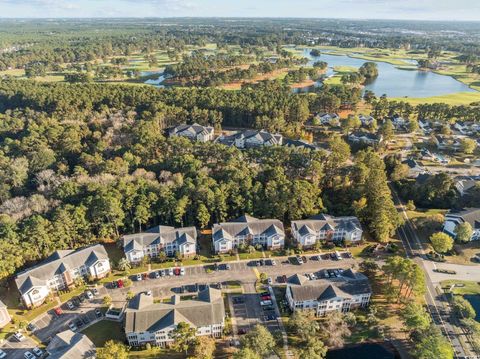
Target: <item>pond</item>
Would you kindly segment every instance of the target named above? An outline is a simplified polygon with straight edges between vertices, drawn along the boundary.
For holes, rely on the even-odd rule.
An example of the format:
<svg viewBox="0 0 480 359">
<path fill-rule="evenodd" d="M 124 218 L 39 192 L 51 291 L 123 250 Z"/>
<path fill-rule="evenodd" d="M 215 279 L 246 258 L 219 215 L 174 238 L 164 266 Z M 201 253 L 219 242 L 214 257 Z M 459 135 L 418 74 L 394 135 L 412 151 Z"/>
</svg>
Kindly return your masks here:
<svg viewBox="0 0 480 359">
<path fill-rule="evenodd" d="M 480 295 L 464 295 L 463 297 L 471 304 L 474 309 L 476 313 L 476 315 L 475 320 L 480 322 Z"/>
<path fill-rule="evenodd" d="M 396 354 L 392 351 L 388 349 L 383 345 L 376 343 L 366 343 L 347 347 L 340 349 L 333 350 L 329 350 L 327 353 L 326 359 L 393 359 L 397 358 Z"/>
<path fill-rule="evenodd" d="M 476 92 L 475 90 L 449 76 L 437 74 L 430 71 L 420 71 L 413 68 L 409 70 L 401 69 L 391 64 L 379 61 L 375 61 L 378 67 L 379 75 L 372 83 L 366 85 L 365 88 L 372 91 L 378 96 L 385 94 L 389 97 L 407 97 L 418 98 L 436 96 L 462 92 Z M 350 66 L 358 68 L 368 61 L 343 55 L 339 56 L 326 53 L 322 53 L 319 57 L 310 56 L 310 49 L 303 49 L 303 56 L 310 59 L 310 65 L 318 61 L 323 61 L 328 63 L 327 77 L 334 74 L 333 67 L 338 66 Z M 410 64 L 416 63 L 411 59 L 403 59 Z"/>
</svg>

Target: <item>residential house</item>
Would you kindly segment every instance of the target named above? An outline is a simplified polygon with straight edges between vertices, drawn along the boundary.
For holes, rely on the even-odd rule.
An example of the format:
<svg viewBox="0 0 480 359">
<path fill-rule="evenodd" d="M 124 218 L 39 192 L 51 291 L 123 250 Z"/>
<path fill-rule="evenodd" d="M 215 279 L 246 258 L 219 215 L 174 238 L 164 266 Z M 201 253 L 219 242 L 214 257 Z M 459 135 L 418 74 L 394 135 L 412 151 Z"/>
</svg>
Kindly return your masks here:
<svg viewBox="0 0 480 359">
<path fill-rule="evenodd" d="M 196 299 L 183 300 L 177 295 L 173 296 L 170 303 L 155 302 L 151 292 L 139 294 L 131 300 L 125 312 L 125 332 L 129 345 L 134 347 L 143 346 L 147 344 L 163 347 L 170 345 L 175 341 L 172 333 L 177 327 L 179 323 L 186 323 L 196 330 L 196 336 L 210 336 L 217 338 L 222 336 L 225 325 L 225 314 L 224 301 L 220 290 L 208 287 L 198 292 Z"/>
<path fill-rule="evenodd" d="M 217 139 L 218 142 L 229 146 L 234 146 L 241 149 L 257 147 L 266 146 L 283 145 L 283 136 L 280 134 L 273 134 L 264 130 L 244 130 L 246 131 L 238 132 L 229 136 L 222 136 Z"/>
<path fill-rule="evenodd" d="M 292 311 L 308 311 L 312 312 L 317 316 L 321 316 L 333 311 L 338 311 L 344 313 L 356 308 L 363 308 L 368 306 L 372 293 L 371 287 L 368 278 L 360 273 L 356 273 L 349 269 L 344 271 L 338 276 L 334 278 L 329 278 L 309 280 L 307 277 L 301 274 L 297 274 L 288 279 L 286 291 L 286 299 L 289 306 Z"/>
<path fill-rule="evenodd" d="M 203 142 L 213 141 L 214 135 L 214 128 L 209 126 L 203 126 L 196 123 L 191 125 L 183 124 L 173 128 L 169 132 L 169 136 L 177 136 L 186 137 L 192 140 Z"/>
<path fill-rule="evenodd" d="M 419 120 L 418 123 L 419 127 L 423 132 L 423 133 L 427 135 L 431 133 L 433 130 L 430 121 L 426 120 Z"/>
<path fill-rule="evenodd" d="M 338 126 L 339 124 L 340 118 L 338 114 L 332 113 L 320 113 L 315 116 L 315 118 L 323 125 Z"/>
<path fill-rule="evenodd" d="M 283 144 L 287 147 L 293 147 L 311 150 L 314 151 L 316 151 L 320 149 L 320 148 L 303 140 L 297 140 L 285 139 Z"/>
<path fill-rule="evenodd" d="M 94 359 L 96 356 L 96 348 L 92 341 L 84 334 L 74 332 L 70 330 L 66 330 L 55 335 L 46 348 L 46 350 L 49 359 Z"/>
<path fill-rule="evenodd" d="M 260 245 L 268 249 L 284 248 L 285 235 L 283 223 L 276 219 L 258 219 L 248 215 L 244 215 L 229 222 L 214 224 L 212 231 L 212 236 L 215 253 L 225 253 L 237 248 L 241 245 Z"/>
<path fill-rule="evenodd" d="M 124 251 L 126 258 L 131 262 L 135 263 L 139 262 L 146 256 L 151 258 L 156 257 L 163 252 L 167 256 L 173 256 L 177 254 L 184 256 L 191 256 L 196 254 L 197 240 L 197 232 L 195 227 L 177 228 L 166 226 L 156 226 L 141 233 L 126 235 L 122 237 Z"/>
<path fill-rule="evenodd" d="M 362 124 L 362 126 L 367 127 L 371 126 L 375 121 L 375 119 L 374 117 L 369 115 L 365 115 L 361 114 L 359 117 L 360 120 Z"/>
<path fill-rule="evenodd" d="M 448 164 L 450 160 L 449 159 L 447 156 L 434 153 L 430 152 L 429 150 L 424 148 L 424 149 L 421 150 L 421 159 L 428 161 L 438 162 L 444 164 Z"/>
<path fill-rule="evenodd" d="M 433 143 L 436 145 L 439 150 L 447 150 L 456 151 L 460 149 L 461 145 L 459 140 L 457 137 L 441 135 L 436 135 L 432 136 Z"/>
<path fill-rule="evenodd" d="M 401 162 L 404 164 L 408 166 L 409 170 L 408 177 L 413 178 L 415 178 L 419 176 L 417 175 L 428 173 L 430 172 L 423 166 L 423 164 L 413 159 L 408 159 Z"/>
<path fill-rule="evenodd" d="M 466 193 L 467 195 L 468 191 L 477 186 L 480 186 L 480 176 L 459 176 L 455 177 L 454 182 L 455 187 L 459 193 L 462 198 Z"/>
<path fill-rule="evenodd" d="M 383 136 L 379 134 L 375 134 L 367 132 L 359 131 L 354 131 L 348 135 L 348 140 L 353 143 L 360 143 L 368 145 L 377 145 L 382 142 L 383 138 Z"/>
<path fill-rule="evenodd" d="M 363 231 L 360 223 L 357 217 L 350 216 L 346 217 L 335 217 L 325 214 L 319 214 L 309 219 L 303 220 L 292 221 L 291 225 L 292 231 L 292 235 L 299 244 L 303 247 L 311 247 L 318 241 L 323 241 L 340 242 L 346 240 L 353 242 L 357 242 L 361 240 Z"/>
<path fill-rule="evenodd" d="M 406 128 L 407 124 L 408 124 L 408 120 L 400 116 L 394 116 L 392 119 L 392 123 L 396 130 L 403 129 L 401 128 Z"/>
<path fill-rule="evenodd" d="M 0 302 L 0 329 L 6 326 L 11 320 L 11 318 L 6 305 L 1 301 Z"/>
<path fill-rule="evenodd" d="M 443 228 L 443 231 L 448 234 L 454 238 L 456 237 L 456 229 L 459 224 L 464 223 L 468 223 L 472 226 L 473 232 L 470 241 L 476 240 L 480 240 L 480 208 L 467 208 L 459 210 L 450 210 L 445 216 L 445 220 Z"/>
<path fill-rule="evenodd" d="M 103 245 L 100 244 L 76 250 L 58 250 L 40 264 L 36 266 L 18 274 L 15 280 L 23 301 L 28 308 L 42 304 L 52 291 L 63 290 L 73 287 L 77 278 L 88 277 L 96 279 L 102 278 L 108 275 L 111 269 L 108 255 Z"/>
</svg>

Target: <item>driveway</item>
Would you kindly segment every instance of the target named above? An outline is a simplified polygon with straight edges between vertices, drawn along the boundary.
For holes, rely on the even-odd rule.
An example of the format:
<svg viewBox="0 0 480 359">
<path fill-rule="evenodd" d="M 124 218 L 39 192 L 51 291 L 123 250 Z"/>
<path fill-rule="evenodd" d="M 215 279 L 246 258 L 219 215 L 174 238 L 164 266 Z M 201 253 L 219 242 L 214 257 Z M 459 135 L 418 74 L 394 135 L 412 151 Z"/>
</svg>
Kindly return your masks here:
<svg viewBox="0 0 480 359">
<path fill-rule="evenodd" d="M 28 337 L 24 340 L 22 342 L 18 342 L 12 335 L 1 345 L 1 349 L 4 350 L 7 355 L 6 358 L 11 359 L 24 359 L 24 352 L 29 351 L 38 345 L 34 340 Z"/>
</svg>

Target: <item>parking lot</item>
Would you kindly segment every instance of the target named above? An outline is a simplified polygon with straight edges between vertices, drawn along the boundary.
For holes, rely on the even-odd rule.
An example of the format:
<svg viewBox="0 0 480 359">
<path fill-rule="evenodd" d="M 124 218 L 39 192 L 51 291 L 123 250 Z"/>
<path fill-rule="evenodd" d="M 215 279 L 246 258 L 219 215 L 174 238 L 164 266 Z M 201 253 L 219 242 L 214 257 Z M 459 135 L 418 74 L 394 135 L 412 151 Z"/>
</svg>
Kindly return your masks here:
<svg viewBox="0 0 480 359">
<path fill-rule="evenodd" d="M 5 341 L 2 345 L 1 349 L 7 354 L 6 359 L 24 359 L 24 354 L 27 350 L 31 352 L 33 348 L 38 346 L 35 341 L 28 337 L 21 341 L 16 340 L 13 335 Z"/>
</svg>

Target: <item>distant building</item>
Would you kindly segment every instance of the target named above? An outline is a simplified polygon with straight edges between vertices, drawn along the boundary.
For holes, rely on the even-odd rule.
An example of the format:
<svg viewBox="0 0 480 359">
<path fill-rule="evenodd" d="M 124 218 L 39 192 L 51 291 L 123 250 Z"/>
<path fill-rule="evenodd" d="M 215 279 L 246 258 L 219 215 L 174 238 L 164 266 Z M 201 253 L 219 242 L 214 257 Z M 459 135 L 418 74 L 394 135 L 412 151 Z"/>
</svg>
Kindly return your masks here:
<svg viewBox="0 0 480 359">
<path fill-rule="evenodd" d="M 372 125 L 375 121 L 375 119 L 374 117 L 369 115 L 365 115 L 361 114 L 359 117 L 360 120 L 362 124 L 362 126 L 368 127 Z"/>
<path fill-rule="evenodd" d="M 348 140 L 353 143 L 360 143 L 368 145 L 377 145 L 382 142 L 383 138 L 381 135 L 367 132 L 359 131 L 355 131 L 348 135 Z"/>
<path fill-rule="evenodd" d="M 361 240 L 363 231 L 360 223 L 357 217 L 335 217 L 324 214 L 320 214 L 309 219 L 292 221 L 291 225 L 292 231 L 292 235 L 298 243 L 305 247 L 312 247 L 317 241 L 326 242 L 340 242 L 344 240 L 348 240 L 353 242 L 357 242 Z"/>
<path fill-rule="evenodd" d="M 156 226 L 142 233 L 132 234 L 123 236 L 123 246 L 126 258 L 131 262 L 140 262 L 146 256 L 151 258 L 156 257 L 162 252 L 169 256 L 173 256 L 177 254 L 184 256 L 196 255 L 197 239 L 197 232 L 195 227 L 177 228 L 166 226 Z"/>
<path fill-rule="evenodd" d="M 52 291 L 69 289 L 75 285 L 75 279 L 83 277 L 102 278 L 108 275 L 110 271 L 110 264 L 107 252 L 103 246 L 100 244 L 76 250 L 58 250 L 40 264 L 36 266 L 18 274 L 15 280 L 25 305 L 30 308 L 42 304 Z"/>
<path fill-rule="evenodd" d="M 320 113 L 315 116 L 316 119 L 323 125 L 338 126 L 339 124 L 340 117 L 335 113 Z"/>
<path fill-rule="evenodd" d="M 271 249 L 282 248 L 284 245 L 285 235 L 283 223 L 276 219 L 258 219 L 247 215 L 245 215 L 231 221 L 217 224 L 214 224 L 212 231 L 212 236 L 215 253 L 225 253 L 237 248 L 242 244 L 247 245 L 261 245 L 265 248 Z"/>
<path fill-rule="evenodd" d="M 450 210 L 445 216 L 445 220 L 444 224 L 443 231 L 448 234 L 454 238 L 456 237 L 456 229 L 459 224 L 464 223 L 469 223 L 473 229 L 473 233 L 470 239 L 471 241 L 476 240 L 480 240 L 480 208 L 467 208 L 459 210 Z"/>
<path fill-rule="evenodd" d="M 196 141 L 205 142 L 212 141 L 214 137 L 214 127 L 204 126 L 195 123 L 191 125 L 184 124 L 173 128 L 169 131 L 169 136 L 177 136 L 186 137 Z"/>
<path fill-rule="evenodd" d="M 0 302 L 0 329 L 6 326 L 11 320 L 11 318 L 6 305 L 1 301 Z"/>
<path fill-rule="evenodd" d="M 477 187 L 475 186 L 480 186 L 480 176 L 459 176 L 454 179 L 454 184 L 461 197 L 467 194 L 471 189 Z"/>
<path fill-rule="evenodd" d="M 172 333 L 177 327 L 179 323 L 185 323 L 189 324 L 191 328 L 195 328 L 197 336 L 211 336 L 217 338 L 222 336 L 225 325 L 225 314 L 224 301 L 220 290 L 207 287 L 207 288 L 199 292 L 195 299 L 187 300 L 182 300 L 178 295 L 172 297 L 171 303 L 159 302 L 155 302 L 151 293 L 140 293 L 130 301 L 125 313 L 125 332 L 129 345 L 134 347 L 143 346 L 149 343 L 152 345 L 165 347 L 174 342 Z"/>
<path fill-rule="evenodd" d="M 291 310 L 294 311 L 310 311 L 314 313 L 318 316 L 323 316 L 329 312 L 336 311 L 344 313 L 354 309 L 368 306 L 372 293 L 371 287 L 366 276 L 360 273 L 356 273 L 349 269 L 342 272 L 338 277 L 330 278 L 309 280 L 305 275 L 297 274 L 288 279 L 286 291 L 286 299 Z"/>
<path fill-rule="evenodd" d="M 66 330 L 55 335 L 46 348 L 46 351 L 49 359 L 94 359 L 96 356 L 96 350 L 95 346 L 85 334 L 80 333 L 76 333 L 70 330 Z"/>
<path fill-rule="evenodd" d="M 307 142 L 303 140 L 298 140 L 284 139 L 283 144 L 284 146 L 288 147 L 292 147 L 306 149 L 310 150 L 315 151 L 319 150 L 320 148 Z"/>
<path fill-rule="evenodd" d="M 252 148 L 257 147 L 268 146 L 283 145 L 283 136 L 280 134 L 273 134 L 264 130 L 247 130 L 240 132 L 238 132 L 232 135 L 219 138 L 218 142 L 231 146 L 232 145 L 240 149 Z"/>
<path fill-rule="evenodd" d="M 460 149 L 461 145 L 459 139 L 455 137 L 451 136 L 439 135 L 434 135 L 436 136 L 432 136 L 432 140 L 439 150 L 445 150 L 456 151 Z"/>
<path fill-rule="evenodd" d="M 408 166 L 409 170 L 408 177 L 413 178 L 415 178 L 422 174 L 429 173 L 422 164 L 417 161 L 413 159 L 408 159 L 404 161 L 402 161 L 402 164 L 404 164 Z"/>
</svg>

